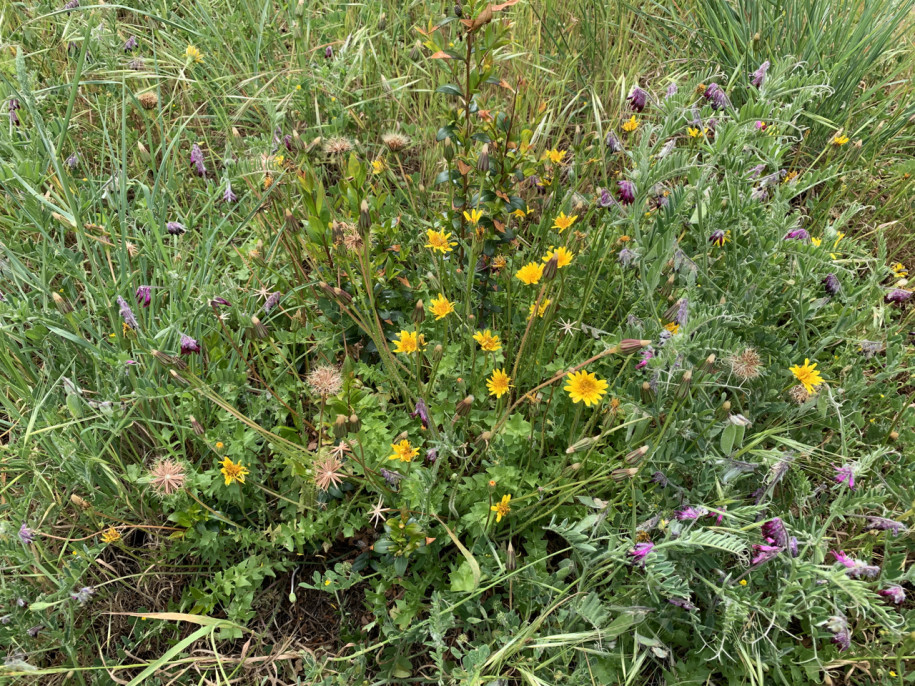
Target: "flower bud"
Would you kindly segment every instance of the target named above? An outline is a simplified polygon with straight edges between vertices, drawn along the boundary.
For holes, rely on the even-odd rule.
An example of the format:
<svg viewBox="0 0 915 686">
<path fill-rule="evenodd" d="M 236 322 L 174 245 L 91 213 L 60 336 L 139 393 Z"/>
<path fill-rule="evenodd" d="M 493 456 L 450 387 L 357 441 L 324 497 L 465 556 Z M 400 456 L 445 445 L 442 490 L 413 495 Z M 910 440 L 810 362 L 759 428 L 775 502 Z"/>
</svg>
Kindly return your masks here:
<svg viewBox="0 0 915 686">
<path fill-rule="evenodd" d="M 443 352 L 443 347 L 441 344 L 437 344 L 433 349 L 433 361 L 437 361 L 441 359 Z"/>
<path fill-rule="evenodd" d="M 414 44 L 409 54 L 410 61 L 417 61 L 422 54 L 422 44 L 421 40 L 417 39 Z"/>
<path fill-rule="evenodd" d="M 369 204 L 367 200 L 364 198 L 360 205 L 360 213 L 358 227 L 361 234 L 364 240 L 367 236 L 371 227 L 371 220 Z"/>
<path fill-rule="evenodd" d="M 71 313 L 73 310 L 73 308 L 67 300 L 62 296 L 56 292 L 52 292 L 52 299 L 55 305 L 60 313 L 65 315 Z"/>
<path fill-rule="evenodd" d="M 476 441 L 478 443 L 484 442 L 488 444 L 491 440 L 494 434 L 490 431 L 485 431 L 479 435 Z"/>
<path fill-rule="evenodd" d="M 480 171 L 484 172 L 488 172 L 490 168 L 489 148 L 488 144 L 485 144 L 482 149 L 482 150 L 478 159 L 477 168 Z"/>
<path fill-rule="evenodd" d="M 143 144 L 144 143 L 137 141 L 137 147 L 140 158 L 144 163 L 150 163 L 151 159 L 150 155 L 147 149 Z"/>
<path fill-rule="evenodd" d="M 647 403 L 651 402 L 654 396 L 651 386 L 650 382 L 646 381 L 641 384 L 641 397 L 643 402 Z"/>
<path fill-rule="evenodd" d="M 422 299 L 417 301 L 412 314 L 412 319 L 414 323 L 418 325 L 422 323 L 425 319 L 425 312 L 424 305 Z"/>
<path fill-rule="evenodd" d="M 250 331 L 253 337 L 257 339 L 263 339 L 268 336 L 268 332 L 266 328 L 256 316 L 252 316 L 251 319 L 252 327 Z"/>
<path fill-rule="evenodd" d="M 205 431 L 204 427 L 200 423 L 193 415 L 189 415 L 189 419 L 192 429 L 196 435 L 204 435 Z"/>
<path fill-rule="evenodd" d="M 611 471 L 611 477 L 614 481 L 619 482 L 625 481 L 632 478 L 637 474 L 638 470 L 637 468 L 621 468 Z"/>
<path fill-rule="evenodd" d="M 285 222 L 287 226 L 291 231 L 295 231 L 299 226 L 298 221 L 293 214 L 290 209 L 286 208 L 284 214 Z"/>
<path fill-rule="evenodd" d="M 83 509 L 90 509 L 92 504 L 81 497 L 75 494 L 71 494 L 70 501 L 74 504 Z"/>
<path fill-rule="evenodd" d="M 570 445 L 566 450 L 566 454 L 573 454 L 588 448 L 596 443 L 599 439 L 595 437 L 585 437 Z"/>
<path fill-rule="evenodd" d="M 618 346 L 620 353 L 628 355 L 633 353 L 651 344 L 651 340 L 629 339 L 622 339 Z"/>
<path fill-rule="evenodd" d="M 555 277 L 558 270 L 558 255 L 554 253 L 552 257 L 547 261 L 543 271 L 543 278 L 547 281 L 551 281 Z"/>
<path fill-rule="evenodd" d="M 716 354 L 710 354 L 707 358 L 702 368 L 702 374 L 706 375 L 710 374 L 714 372 L 715 368 Z"/>
<path fill-rule="evenodd" d="M 692 370 L 687 370 L 681 378 L 681 382 L 677 392 L 678 399 L 682 399 L 688 396 L 690 386 L 692 379 Z"/>
<path fill-rule="evenodd" d="M 638 465 L 647 454 L 649 450 L 648 444 L 643 446 L 629 453 L 624 457 L 624 461 L 628 464 L 633 465 Z"/>
<path fill-rule="evenodd" d="M 474 395 L 468 395 L 457 404 L 455 412 L 455 417 L 453 421 L 455 421 L 460 417 L 466 416 L 470 412 L 474 399 Z"/>
<path fill-rule="evenodd" d="M 447 161 L 450 162 L 454 159 L 454 149 L 449 137 L 444 140 L 444 156 Z"/>
<path fill-rule="evenodd" d="M 506 552 L 506 570 L 510 572 L 515 570 L 517 567 L 517 563 L 515 551 L 511 541 L 509 541 Z"/>
<path fill-rule="evenodd" d="M 349 417 L 347 421 L 347 430 L 351 433 L 358 433 L 361 428 L 361 421 L 359 417 L 353 412 Z"/>
<path fill-rule="evenodd" d="M 894 441 L 898 440 L 900 433 L 894 430 L 889 433 L 889 436 L 890 440 Z"/>
<path fill-rule="evenodd" d="M 348 421 L 346 416 L 341 414 L 337 414 L 335 420 L 333 427 L 333 433 L 336 439 L 340 439 L 347 435 L 347 427 Z"/>
<path fill-rule="evenodd" d="M 176 370 L 172 369 L 168 371 L 175 381 L 176 381 L 186 386 L 188 382 L 180 376 Z"/>
</svg>

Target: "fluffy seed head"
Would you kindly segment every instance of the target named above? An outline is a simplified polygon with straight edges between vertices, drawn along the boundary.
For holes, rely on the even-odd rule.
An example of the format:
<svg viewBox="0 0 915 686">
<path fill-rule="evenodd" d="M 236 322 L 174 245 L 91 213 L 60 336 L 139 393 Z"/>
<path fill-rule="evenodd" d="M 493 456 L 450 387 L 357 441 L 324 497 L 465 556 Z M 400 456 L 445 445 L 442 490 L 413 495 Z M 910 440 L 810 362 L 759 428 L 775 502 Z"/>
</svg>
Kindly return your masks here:
<svg viewBox="0 0 915 686">
<path fill-rule="evenodd" d="M 332 365 L 320 365 L 311 371 L 306 378 L 306 382 L 313 392 L 323 398 L 337 395 L 342 388 L 343 382 L 342 376 L 338 368 Z"/>
<path fill-rule="evenodd" d="M 390 151 L 395 152 L 402 150 L 410 144 L 410 138 L 406 135 L 394 132 L 382 134 L 381 139 L 383 143 Z"/>
<path fill-rule="evenodd" d="M 753 348 L 749 347 L 740 352 L 732 354 L 725 359 L 735 376 L 744 381 L 754 379 L 760 376 L 763 369 L 760 356 L 758 352 Z"/>
<path fill-rule="evenodd" d="M 186 480 L 186 474 L 184 466 L 181 463 L 171 459 L 161 459 L 149 470 L 150 484 L 157 494 L 164 496 L 172 495 L 182 489 Z"/>
</svg>

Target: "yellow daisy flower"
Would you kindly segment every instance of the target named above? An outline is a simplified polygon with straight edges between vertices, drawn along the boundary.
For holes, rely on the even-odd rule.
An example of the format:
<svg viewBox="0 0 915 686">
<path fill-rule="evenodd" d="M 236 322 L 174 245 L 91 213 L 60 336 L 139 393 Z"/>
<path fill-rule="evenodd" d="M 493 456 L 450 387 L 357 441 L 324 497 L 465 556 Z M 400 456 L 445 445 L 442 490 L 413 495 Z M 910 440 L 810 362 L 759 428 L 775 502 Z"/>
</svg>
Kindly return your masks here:
<svg viewBox="0 0 915 686">
<path fill-rule="evenodd" d="M 493 335 L 489 329 L 482 331 L 478 331 L 474 334 L 473 338 L 480 346 L 482 350 L 490 352 L 498 351 L 501 347 L 500 339 L 498 335 Z"/>
<path fill-rule="evenodd" d="M 483 213 L 478 209 L 472 209 L 469 213 L 466 211 L 463 212 L 463 217 L 472 225 L 476 226 L 479 222 L 483 215 Z"/>
<path fill-rule="evenodd" d="M 850 140 L 848 136 L 837 134 L 832 138 L 832 144 L 836 146 L 841 146 L 847 144 Z"/>
<path fill-rule="evenodd" d="M 501 523 L 501 519 L 510 513 L 510 507 L 511 495 L 503 495 L 501 501 L 490 507 L 491 511 L 496 513 L 496 521 Z"/>
<path fill-rule="evenodd" d="M 444 295 L 440 293 L 437 298 L 433 298 L 430 302 L 431 302 L 430 312 L 434 315 L 436 320 L 439 320 L 454 312 L 454 307 L 453 303 L 447 300 Z"/>
<path fill-rule="evenodd" d="M 102 534 L 101 539 L 104 543 L 109 544 L 117 541 L 121 539 L 121 535 L 114 527 L 110 527 Z"/>
<path fill-rule="evenodd" d="M 566 152 L 565 150 L 558 150 L 554 149 L 546 151 L 545 156 L 549 158 L 552 163 L 557 164 L 561 164 L 565 158 Z"/>
<path fill-rule="evenodd" d="M 416 332 L 401 330 L 399 334 L 399 339 L 394 340 L 395 347 L 394 352 L 397 353 L 410 354 L 418 351 L 422 345 L 423 341 L 422 337 Z"/>
<path fill-rule="evenodd" d="M 815 237 L 811 237 L 811 242 L 814 246 L 818 247 L 822 244 L 822 239 L 820 238 Z"/>
<path fill-rule="evenodd" d="M 551 302 L 551 299 L 545 299 L 540 305 L 537 309 L 537 315 L 542 318 Z M 531 319 L 534 315 L 534 311 L 536 303 L 531 303 L 529 310 L 529 315 L 528 319 Z"/>
<path fill-rule="evenodd" d="M 487 381 L 487 387 L 491 395 L 501 398 L 512 387 L 511 383 L 511 379 L 507 374 L 504 369 L 494 369 L 491 376 Z"/>
<path fill-rule="evenodd" d="M 794 366 L 789 369 L 809 394 L 814 394 L 817 392 L 816 388 L 824 383 L 819 371 L 816 370 L 817 363 L 810 364 L 809 359 L 805 359 L 804 364 Z"/>
<path fill-rule="evenodd" d="M 385 168 L 386 168 L 384 160 L 380 159 L 375 159 L 377 160 L 372 161 L 372 172 L 374 175 L 378 175 L 384 172 Z"/>
<path fill-rule="evenodd" d="M 399 460 L 403 462 L 411 462 L 413 458 L 419 454 L 419 448 L 413 448 L 408 439 L 404 439 L 396 444 L 390 444 L 393 452 L 388 458 L 390 460 Z"/>
<path fill-rule="evenodd" d="M 542 277 L 544 268 L 544 265 L 531 262 L 521 268 L 515 275 L 520 280 L 527 285 L 537 284 Z"/>
<path fill-rule="evenodd" d="M 639 127 L 639 123 L 636 119 L 635 115 L 632 115 L 631 118 L 622 125 L 622 130 L 628 133 L 634 131 Z"/>
<path fill-rule="evenodd" d="M 553 249 L 551 245 L 550 251 L 541 259 L 545 262 L 549 262 L 555 255 L 557 258 L 557 268 L 562 268 L 571 264 L 574 256 L 573 253 L 568 250 L 564 247 L 560 247 L 557 249 Z"/>
<path fill-rule="evenodd" d="M 185 57 L 195 62 L 199 63 L 203 61 L 203 57 L 201 51 L 196 47 L 192 45 L 188 45 L 185 51 Z"/>
<path fill-rule="evenodd" d="M 247 468 L 243 466 L 241 462 L 237 463 L 233 463 L 229 457 L 225 457 L 221 463 L 222 467 L 220 470 L 224 477 L 226 486 L 230 485 L 234 482 L 245 483 L 245 476 L 250 472 Z"/>
<path fill-rule="evenodd" d="M 435 252 L 440 252 L 444 254 L 452 251 L 457 242 L 451 240 L 451 232 L 437 231 L 430 229 L 427 232 L 427 242 L 424 247 L 432 249 Z"/>
<path fill-rule="evenodd" d="M 907 278 L 909 273 L 905 266 L 901 263 L 897 261 L 891 268 L 895 277 L 898 278 Z"/>
<path fill-rule="evenodd" d="M 568 216 L 563 212 L 561 212 L 555 219 L 552 228 L 558 229 L 560 233 L 572 226 L 578 218 L 578 215 Z"/>
<path fill-rule="evenodd" d="M 594 374 L 586 372 L 582 370 L 576 373 L 569 373 L 567 377 L 568 384 L 563 389 L 568 392 L 574 404 L 582 401 L 588 407 L 598 403 L 607 390 L 608 384 L 605 380 L 598 379 Z"/>
<path fill-rule="evenodd" d="M 669 331 L 674 335 L 679 332 L 680 324 L 672 322 L 665 325 L 664 328 Z"/>
</svg>

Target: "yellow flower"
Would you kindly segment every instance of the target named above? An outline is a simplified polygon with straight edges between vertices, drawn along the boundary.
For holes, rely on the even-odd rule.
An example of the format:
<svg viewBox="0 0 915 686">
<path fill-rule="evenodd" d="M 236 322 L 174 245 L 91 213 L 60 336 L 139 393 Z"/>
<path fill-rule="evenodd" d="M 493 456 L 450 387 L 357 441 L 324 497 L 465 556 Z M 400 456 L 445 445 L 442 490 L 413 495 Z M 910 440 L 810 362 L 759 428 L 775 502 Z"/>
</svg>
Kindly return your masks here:
<svg viewBox="0 0 915 686">
<path fill-rule="evenodd" d="M 510 505 L 511 495 L 504 495 L 499 503 L 491 506 L 491 511 L 496 513 L 496 521 L 501 523 L 501 519 L 510 513 Z"/>
<path fill-rule="evenodd" d="M 225 457 L 221 463 L 222 469 L 220 470 L 224 477 L 226 486 L 230 485 L 234 482 L 245 483 L 245 476 L 250 472 L 247 468 L 243 466 L 241 462 L 237 463 L 233 463 L 229 457 Z"/>
<path fill-rule="evenodd" d="M 560 151 L 560 150 L 553 149 L 546 151 L 545 156 L 549 158 L 552 163 L 557 164 L 562 163 L 566 154 L 565 150 Z"/>
<path fill-rule="evenodd" d="M 608 386 L 607 381 L 598 379 L 594 374 L 583 371 L 575 373 L 569 373 L 567 377 L 568 383 L 564 388 L 569 394 L 574 404 L 582 401 L 588 407 L 595 404 L 598 404 L 602 396 L 606 394 L 606 390 Z"/>
<path fill-rule="evenodd" d="M 512 214 L 522 220 L 534 210 L 530 209 L 525 210 L 520 208 L 513 211 Z"/>
<path fill-rule="evenodd" d="M 672 322 L 665 325 L 664 328 L 669 331 L 673 334 L 677 334 L 679 332 L 680 324 Z"/>
<path fill-rule="evenodd" d="M 635 115 L 632 115 L 630 119 L 623 124 L 622 127 L 623 131 L 628 133 L 634 131 L 639 127 L 639 123 L 636 119 Z"/>
<path fill-rule="evenodd" d="M 102 534 L 101 539 L 103 542 L 107 544 L 115 542 L 121 539 L 121 535 L 114 527 L 110 527 Z"/>
<path fill-rule="evenodd" d="M 185 51 L 185 57 L 195 62 L 199 63 L 203 61 L 202 53 L 199 49 L 192 45 L 188 45 Z"/>
<path fill-rule="evenodd" d="M 390 444 L 394 453 L 387 458 L 390 460 L 399 460 L 403 462 L 411 462 L 413 458 L 417 456 L 419 452 L 419 448 L 413 448 L 408 439 L 404 439 L 396 444 Z"/>
<path fill-rule="evenodd" d="M 473 208 L 469 213 L 465 210 L 463 214 L 464 219 L 474 226 L 478 224 L 483 215 L 479 209 Z"/>
<path fill-rule="evenodd" d="M 545 299 L 540 305 L 537 309 L 537 313 L 539 317 L 543 317 L 551 301 L 550 299 Z M 531 319 L 534 315 L 534 311 L 536 303 L 531 303 L 529 310 L 529 315 L 528 319 Z"/>
<path fill-rule="evenodd" d="M 891 268 L 895 277 L 898 278 L 906 278 L 909 273 L 905 266 L 901 263 L 897 262 Z"/>
<path fill-rule="evenodd" d="M 451 241 L 451 232 L 447 233 L 443 231 L 437 231 L 429 229 L 427 232 L 427 244 L 423 246 L 442 253 L 447 253 L 453 251 L 453 246 L 457 245 L 457 241 Z"/>
<path fill-rule="evenodd" d="M 512 387 L 510 383 L 511 379 L 507 374 L 504 369 L 501 370 L 497 369 L 493 370 L 491 377 L 487 381 L 487 387 L 491 395 L 501 398 Z"/>
<path fill-rule="evenodd" d="M 836 134 L 832 140 L 832 144 L 838 146 L 844 145 L 850 141 L 849 137 L 844 135 Z"/>
<path fill-rule="evenodd" d="M 394 340 L 395 347 L 394 352 L 399 353 L 410 354 L 418 351 L 422 345 L 423 341 L 421 336 L 416 332 L 401 330 L 399 334 L 399 339 Z"/>
<path fill-rule="evenodd" d="M 507 260 L 504 256 L 500 255 L 494 258 L 492 262 L 492 268 L 495 270 L 500 270 L 504 268 L 507 264 Z"/>
<path fill-rule="evenodd" d="M 571 252 L 564 247 L 560 247 L 553 250 L 551 246 L 551 250 L 541 259 L 545 262 L 549 262 L 555 255 L 557 258 L 557 268 L 562 268 L 571 264 L 574 256 Z"/>
<path fill-rule="evenodd" d="M 792 181 L 800 174 L 796 171 L 792 171 L 788 172 L 782 182 L 783 185 L 788 184 Z"/>
<path fill-rule="evenodd" d="M 742 586 L 746 586 L 748 582 L 747 581 L 746 579 L 743 579 L 738 583 Z"/>
<path fill-rule="evenodd" d="M 444 295 L 440 293 L 437 298 L 432 298 L 431 303 L 430 312 L 434 315 L 436 320 L 440 320 L 449 314 L 455 312 L 453 303 L 447 300 Z"/>
<path fill-rule="evenodd" d="M 789 369 L 809 394 L 816 394 L 816 388 L 824 383 L 819 371 L 816 370 L 817 363 L 810 364 L 809 359 L 805 359 L 804 364 L 794 366 Z"/>
<path fill-rule="evenodd" d="M 705 126 L 702 130 L 696 127 L 688 127 L 687 131 L 690 137 L 695 138 L 706 135 L 708 130 Z"/>
<path fill-rule="evenodd" d="M 221 442 L 217 442 L 216 441 L 215 446 L 217 449 L 217 450 L 221 450 L 224 448 L 224 444 Z"/>
<path fill-rule="evenodd" d="M 811 242 L 814 246 L 818 247 L 822 244 L 822 239 L 820 238 L 815 237 L 811 237 Z"/>
<path fill-rule="evenodd" d="M 835 250 L 838 245 L 845 236 L 846 234 L 840 231 L 836 233 L 837 237 L 834 243 L 833 249 Z"/>
<path fill-rule="evenodd" d="M 384 172 L 385 166 L 384 160 L 380 159 L 375 159 L 377 160 L 372 161 L 372 170 L 373 174 L 378 175 Z"/>
<path fill-rule="evenodd" d="M 478 331 L 474 334 L 473 338 L 480 346 L 482 350 L 492 352 L 498 351 L 501 347 L 501 343 L 498 335 L 493 335 L 489 329 L 482 331 Z"/>
<path fill-rule="evenodd" d="M 543 275 L 544 265 L 531 262 L 521 268 L 515 275 L 520 280 L 527 285 L 537 284 Z"/>
<path fill-rule="evenodd" d="M 563 212 L 561 212 L 555 219 L 552 228 L 558 229 L 560 233 L 572 226 L 578 218 L 578 215 L 568 216 Z"/>
</svg>

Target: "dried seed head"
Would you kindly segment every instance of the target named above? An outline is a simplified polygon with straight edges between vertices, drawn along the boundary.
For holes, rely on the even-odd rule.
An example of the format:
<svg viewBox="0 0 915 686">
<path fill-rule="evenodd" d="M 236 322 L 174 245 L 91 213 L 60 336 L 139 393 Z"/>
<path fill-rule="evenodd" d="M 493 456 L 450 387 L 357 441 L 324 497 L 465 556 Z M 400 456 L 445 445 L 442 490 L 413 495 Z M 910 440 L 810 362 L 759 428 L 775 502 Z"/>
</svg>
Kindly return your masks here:
<svg viewBox="0 0 915 686">
<path fill-rule="evenodd" d="M 158 105 L 158 95 L 154 92 L 146 92 L 137 96 L 138 101 L 144 109 L 150 110 L 154 108 Z"/>
<path fill-rule="evenodd" d="M 320 365 L 311 371 L 306 378 L 306 382 L 311 391 L 322 398 L 336 396 L 342 388 L 343 382 L 342 376 L 338 368 L 332 365 Z"/>
<path fill-rule="evenodd" d="M 744 381 L 754 379 L 760 376 L 763 370 L 760 355 L 753 347 L 747 347 L 742 352 L 729 355 L 726 360 L 735 376 Z"/>
<path fill-rule="evenodd" d="M 799 384 L 791 388 L 788 392 L 790 398 L 799 405 L 804 403 L 810 399 L 810 395 L 803 385 Z"/>
<path fill-rule="evenodd" d="M 384 145 L 392 152 L 397 152 L 406 148 L 410 143 L 410 138 L 402 134 L 394 132 L 382 134 L 381 139 Z"/>
<path fill-rule="evenodd" d="M 161 496 L 168 496 L 177 492 L 183 488 L 186 480 L 186 474 L 184 466 L 179 462 L 169 459 L 162 459 L 155 464 L 149 473 L 150 484 L 157 494 Z"/>
<path fill-rule="evenodd" d="M 344 137 L 335 137 L 327 140 L 324 144 L 324 150 L 325 154 L 331 157 L 342 157 L 353 150 L 353 145 L 351 141 Z"/>
</svg>

